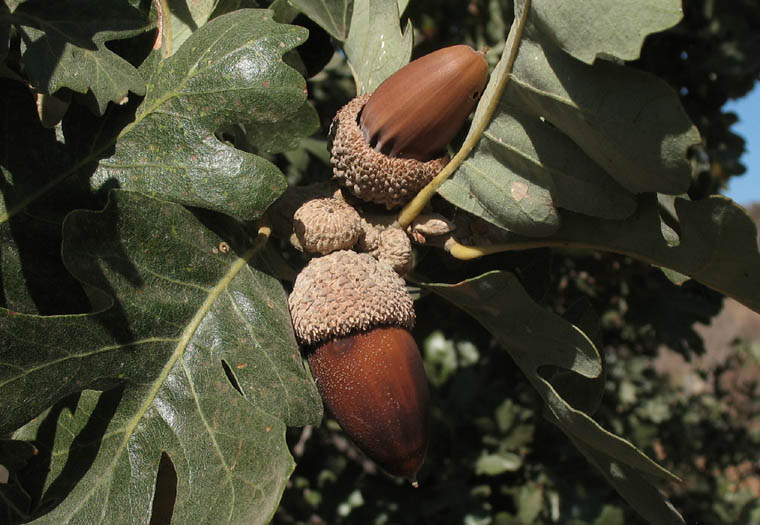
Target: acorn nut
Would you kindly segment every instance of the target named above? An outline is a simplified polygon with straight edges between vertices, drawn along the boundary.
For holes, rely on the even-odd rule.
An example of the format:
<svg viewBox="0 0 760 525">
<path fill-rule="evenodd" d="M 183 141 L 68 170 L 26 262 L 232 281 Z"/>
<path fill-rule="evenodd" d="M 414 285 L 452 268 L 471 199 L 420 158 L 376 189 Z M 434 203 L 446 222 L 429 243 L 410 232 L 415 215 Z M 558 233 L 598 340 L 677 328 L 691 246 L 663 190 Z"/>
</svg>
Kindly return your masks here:
<svg viewBox="0 0 760 525">
<path fill-rule="evenodd" d="M 333 121 L 330 132 L 331 159 L 336 179 L 363 200 L 385 205 L 389 210 L 408 201 L 434 177 L 449 161 L 444 153 L 445 147 L 454 137 L 475 106 L 485 87 L 488 74 L 488 66 L 483 52 L 477 52 L 464 44 L 438 50 L 412 62 L 385 80 L 372 95 L 359 96 L 338 111 Z"/>
<path fill-rule="evenodd" d="M 326 407 L 330 410 L 346 433 L 364 453 L 390 474 L 405 477 L 413 481 L 424 460 L 428 442 L 429 390 L 419 350 L 409 331 L 414 322 L 413 302 L 407 291 L 403 280 L 386 264 L 377 261 L 367 254 L 359 254 L 352 251 L 337 251 L 323 257 L 312 259 L 298 276 L 288 301 L 297 339 L 307 357 L 311 371 Z"/>
<path fill-rule="evenodd" d="M 383 82 L 372 95 L 362 111 L 360 125 L 366 140 L 374 149 L 392 157 L 408 158 L 425 161 L 439 155 L 454 137 L 475 106 L 485 87 L 488 74 L 488 66 L 483 52 L 477 52 L 467 45 L 455 45 L 435 51 L 410 63 Z"/>
</svg>

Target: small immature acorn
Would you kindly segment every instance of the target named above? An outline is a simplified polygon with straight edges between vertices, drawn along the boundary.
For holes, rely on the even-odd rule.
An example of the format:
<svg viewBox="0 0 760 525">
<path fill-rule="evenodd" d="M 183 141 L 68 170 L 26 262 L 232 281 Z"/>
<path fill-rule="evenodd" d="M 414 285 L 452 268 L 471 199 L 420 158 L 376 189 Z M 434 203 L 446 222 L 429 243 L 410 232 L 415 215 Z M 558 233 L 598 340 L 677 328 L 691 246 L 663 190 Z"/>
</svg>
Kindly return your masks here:
<svg viewBox="0 0 760 525">
<path fill-rule="evenodd" d="M 294 232 L 303 251 L 311 253 L 327 254 L 333 251 L 349 249 L 354 246 L 362 232 L 361 223 L 361 218 L 357 211 L 345 201 L 334 198 L 315 198 L 306 202 L 297 209 L 293 216 L 293 222 Z"/>
<path fill-rule="evenodd" d="M 488 66 L 483 52 L 477 52 L 468 46 L 460 45 L 445 48 L 415 60 L 385 80 L 372 95 L 358 96 L 337 112 L 330 130 L 330 149 L 335 178 L 361 199 L 385 205 L 389 210 L 408 201 L 433 178 L 449 162 L 444 150 L 472 111 L 486 84 L 488 73 Z"/>
<path fill-rule="evenodd" d="M 401 278 L 386 264 L 377 261 L 369 255 L 346 251 L 337 251 L 323 257 L 315 258 L 299 273 L 288 301 L 297 339 L 307 357 L 311 371 L 324 402 L 349 437 L 372 459 L 388 473 L 414 480 L 424 460 L 428 442 L 429 390 L 419 350 L 409 331 L 415 319 L 412 301 Z"/>
<path fill-rule="evenodd" d="M 407 228 L 407 231 L 411 236 L 414 241 L 420 244 L 425 244 L 428 237 L 433 237 L 442 236 L 452 232 L 456 229 L 456 225 L 445 217 L 436 213 L 422 213 L 415 218 Z"/>
<path fill-rule="evenodd" d="M 362 251 L 371 254 L 375 259 L 388 263 L 400 276 L 407 273 L 412 269 L 413 259 L 411 242 L 405 231 L 397 227 L 378 228 L 362 219 L 362 228 L 363 232 L 359 239 L 358 246 Z"/>
</svg>

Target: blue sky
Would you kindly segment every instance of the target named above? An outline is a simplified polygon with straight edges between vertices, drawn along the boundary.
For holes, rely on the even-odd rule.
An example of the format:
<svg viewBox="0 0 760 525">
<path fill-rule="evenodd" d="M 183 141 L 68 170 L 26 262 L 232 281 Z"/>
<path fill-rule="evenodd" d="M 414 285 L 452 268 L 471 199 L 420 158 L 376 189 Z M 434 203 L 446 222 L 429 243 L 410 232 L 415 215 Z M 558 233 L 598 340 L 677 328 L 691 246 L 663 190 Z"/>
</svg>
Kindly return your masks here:
<svg viewBox="0 0 760 525">
<path fill-rule="evenodd" d="M 724 193 L 743 206 L 753 202 L 760 202 L 760 88 L 756 82 L 755 88 L 749 94 L 742 98 L 728 103 L 724 106 L 724 110 L 732 111 L 738 115 L 740 121 L 732 126 L 732 130 L 743 137 L 746 141 L 745 152 L 741 158 L 741 162 L 748 168 L 743 175 L 730 178 L 728 190 Z"/>
</svg>

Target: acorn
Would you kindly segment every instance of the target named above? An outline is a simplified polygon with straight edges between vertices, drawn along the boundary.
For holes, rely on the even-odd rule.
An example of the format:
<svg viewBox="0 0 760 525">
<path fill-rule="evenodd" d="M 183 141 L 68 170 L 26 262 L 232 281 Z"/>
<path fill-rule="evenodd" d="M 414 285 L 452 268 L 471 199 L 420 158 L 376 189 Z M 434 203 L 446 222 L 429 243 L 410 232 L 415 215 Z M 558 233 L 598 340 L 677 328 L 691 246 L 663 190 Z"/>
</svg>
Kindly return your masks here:
<svg viewBox="0 0 760 525">
<path fill-rule="evenodd" d="M 307 201 L 296 210 L 293 216 L 294 233 L 301 249 L 306 252 L 324 254 L 339 250 L 343 250 L 352 248 L 362 233 L 361 217 L 351 205 L 340 199 L 328 197 L 329 198 L 317 198 Z"/>
<path fill-rule="evenodd" d="M 409 331 L 415 320 L 412 300 L 403 281 L 390 266 L 366 254 L 343 250 L 313 260 L 299 273 L 288 300 L 296 337 L 303 350 L 324 403 L 346 433 L 364 453 L 388 473 L 414 481 L 425 457 L 428 441 L 429 390 L 419 349 Z"/>
<path fill-rule="evenodd" d="M 388 263 L 399 275 L 404 275 L 411 270 L 413 263 L 412 249 L 410 240 L 405 231 L 393 226 L 382 228 L 377 227 L 362 219 L 361 223 L 362 233 L 359 239 L 358 246 L 361 251 L 368 253 L 376 259 Z"/>
<path fill-rule="evenodd" d="M 444 148 L 455 136 L 475 106 L 485 88 L 488 75 L 488 67 L 483 51 L 477 52 L 465 45 L 456 45 L 439 50 L 415 60 L 386 79 L 373 94 L 359 96 L 340 109 L 333 120 L 330 132 L 330 149 L 335 178 L 363 200 L 382 204 L 391 209 L 407 202 L 435 176 L 449 162 Z"/>
</svg>

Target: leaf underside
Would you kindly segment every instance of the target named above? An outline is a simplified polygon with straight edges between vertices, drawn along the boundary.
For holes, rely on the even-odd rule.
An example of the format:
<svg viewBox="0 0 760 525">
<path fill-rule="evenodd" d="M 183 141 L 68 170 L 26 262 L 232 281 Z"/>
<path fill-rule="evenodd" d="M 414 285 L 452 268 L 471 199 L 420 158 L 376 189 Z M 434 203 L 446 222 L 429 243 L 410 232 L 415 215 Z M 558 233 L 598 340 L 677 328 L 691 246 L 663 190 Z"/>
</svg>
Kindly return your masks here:
<svg viewBox="0 0 760 525">
<path fill-rule="evenodd" d="M 355 0 L 349 34 L 344 43 L 344 50 L 357 87 L 357 94 L 371 93 L 389 76 L 409 62 L 413 43 L 413 31 L 410 20 L 402 31 L 399 25 L 398 5 L 394 2 L 378 0 Z"/>
<path fill-rule="evenodd" d="M 699 135 L 682 108 L 675 92 L 656 77 L 607 60 L 596 60 L 592 65 L 582 62 L 556 45 L 546 21 L 538 21 L 535 9 L 531 13 L 511 73 L 506 70 L 506 53 L 494 70 L 474 117 L 474 124 L 485 118 L 485 108 L 492 102 L 499 104 L 475 150 L 439 191 L 442 196 L 459 207 L 508 231 L 530 236 L 547 236 L 561 227 L 561 209 L 606 219 L 623 219 L 635 212 L 635 195 L 642 192 L 685 193 L 691 181 L 687 150 L 699 141 Z M 647 16 L 629 21 L 642 34 L 653 31 Z M 602 33 L 617 38 L 617 24 L 611 22 L 598 28 Z M 582 28 L 569 26 L 575 19 L 570 17 L 561 21 L 568 33 Z M 506 90 L 500 95 L 495 88 L 508 75 Z"/>
<path fill-rule="evenodd" d="M 577 327 L 537 305 L 530 298 L 512 272 L 491 272 L 455 285 L 430 284 L 426 286 L 464 310 L 480 322 L 510 355 L 545 401 L 547 408 L 547 418 L 567 434 L 585 456 L 602 471 L 623 497 L 627 499 L 641 515 L 653 523 L 685 523 L 677 512 L 650 483 L 650 479 L 678 479 L 646 456 L 629 442 L 603 429 L 584 412 L 570 405 L 551 382 L 540 373 L 544 367 L 558 368 L 574 372 L 578 378 L 586 381 L 599 378 L 602 373 L 601 359 L 593 343 Z M 598 396 L 602 391 L 592 383 L 586 389 Z"/>
</svg>

